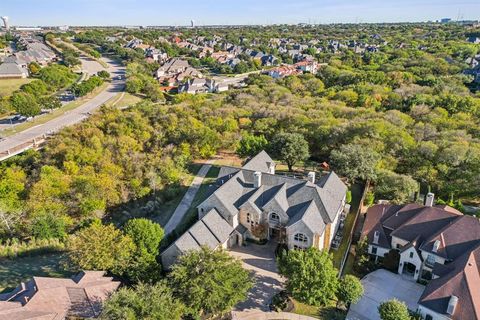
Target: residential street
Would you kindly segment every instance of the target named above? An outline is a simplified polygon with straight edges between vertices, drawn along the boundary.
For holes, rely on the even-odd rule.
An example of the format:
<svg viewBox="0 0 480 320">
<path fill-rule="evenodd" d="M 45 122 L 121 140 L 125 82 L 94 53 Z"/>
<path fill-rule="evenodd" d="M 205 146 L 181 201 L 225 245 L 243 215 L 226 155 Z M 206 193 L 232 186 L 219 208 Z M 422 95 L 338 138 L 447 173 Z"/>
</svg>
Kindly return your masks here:
<svg viewBox="0 0 480 320">
<path fill-rule="evenodd" d="M 0 155 L 3 156 L 8 152 L 8 150 L 25 144 L 45 135 L 55 132 L 64 127 L 78 123 L 87 118 L 89 113 L 93 111 L 123 90 L 125 85 L 125 68 L 112 59 L 106 58 L 104 59 L 110 66 L 107 70 L 112 76 L 113 80 L 105 90 L 93 98 L 77 108 L 48 122 L 31 128 L 8 137 L 1 141 L 0 142 Z M 115 79 L 119 76 L 122 76 L 122 79 Z"/>
</svg>

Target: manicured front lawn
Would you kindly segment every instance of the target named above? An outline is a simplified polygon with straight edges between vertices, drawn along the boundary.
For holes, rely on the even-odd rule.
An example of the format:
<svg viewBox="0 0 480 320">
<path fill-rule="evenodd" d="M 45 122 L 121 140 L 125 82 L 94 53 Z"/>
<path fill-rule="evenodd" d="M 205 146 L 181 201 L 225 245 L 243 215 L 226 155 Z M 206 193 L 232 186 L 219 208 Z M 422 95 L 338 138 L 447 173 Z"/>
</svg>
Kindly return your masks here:
<svg viewBox="0 0 480 320">
<path fill-rule="evenodd" d="M 1 79 L 0 82 L 0 96 L 10 96 L 13 92 L 17 90 L 24 84 L 31 82 L 34 79 L 25 78 L 23 79 Z"/>
<path fill-rule="evenodd" d="M 63 263 L 62 264 L 63 257 L 61 253 L 51 253 L 42 255 L 21 257 L 12 260 L 8 259 L 0 260 L 0 292 L 7 292 L 19 285 L 21 281 L 26 281 L 30 279 L 34 276 L 55 277 L 69 277 L 74 273 L 68 270 L 67 270 L 62 267 Z"/>
<path fill-rule="evenodd" d="M 337 309 L 336 310 L 335 302 L 332 301 L 329 305 L 322 307 L 317 307 L 302 303 L 292 298 L 294 304 L 294 308 L 291 313 L 313 317 L 318 319 L 327 320 L 336 319 L 334 320 L 341 319 L 345 319 L 346 315 L 345 313 Z"/>
</svg>

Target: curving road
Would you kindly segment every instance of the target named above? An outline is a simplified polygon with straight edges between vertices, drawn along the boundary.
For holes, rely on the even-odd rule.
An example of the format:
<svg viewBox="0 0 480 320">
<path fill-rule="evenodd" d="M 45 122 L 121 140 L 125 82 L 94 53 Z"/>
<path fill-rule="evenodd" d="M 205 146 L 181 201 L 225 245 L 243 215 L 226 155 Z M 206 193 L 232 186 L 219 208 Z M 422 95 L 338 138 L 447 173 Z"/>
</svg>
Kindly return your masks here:
<svg viewBox="0 0 480 320">
<path fill-rule="evenodd" d="M 5 159 L 12 155 L 17 154 L 35 146 L 35 139 L 43 140 L 45 136 L 53 133 L 64 127 L 79 123 L 88 117 L 90 113 L 124 90 L 125 84 L 125 69 L 121 64 L 114 60 L 107 58 L 102 59 L 110 66 L 107 70 L 111 75 L 113 79 L 109 85 L 103 91 L 93 98 L 75 109 L 68 112 L 50 121 L 28 129 L 5 138 L 0 141 L 0 161 Z M 116 78 L 121 75 L 121 79 Z"/>
</svg>

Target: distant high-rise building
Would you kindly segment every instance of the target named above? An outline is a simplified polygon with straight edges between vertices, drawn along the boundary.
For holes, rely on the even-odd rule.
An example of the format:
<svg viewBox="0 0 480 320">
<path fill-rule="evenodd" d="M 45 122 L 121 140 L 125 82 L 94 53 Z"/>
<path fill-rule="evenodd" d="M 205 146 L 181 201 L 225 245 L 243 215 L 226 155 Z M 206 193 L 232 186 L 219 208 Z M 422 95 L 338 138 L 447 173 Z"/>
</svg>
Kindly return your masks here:
<svg viewBox="0 0 480 320">
<path fill-rule="evenodd" d="M 6 16 L 1 17 L 2 21 L 3 19 L 4 26 L 6 30 L 9 30 L 10 26 L 9 25 L 9 18 Z"/>
<path fill-rule="evenodd" d="M 191 20 L 191 27 L 194 28 L 195 26 L 195 21 L 193 20 Z"/>
</svg>

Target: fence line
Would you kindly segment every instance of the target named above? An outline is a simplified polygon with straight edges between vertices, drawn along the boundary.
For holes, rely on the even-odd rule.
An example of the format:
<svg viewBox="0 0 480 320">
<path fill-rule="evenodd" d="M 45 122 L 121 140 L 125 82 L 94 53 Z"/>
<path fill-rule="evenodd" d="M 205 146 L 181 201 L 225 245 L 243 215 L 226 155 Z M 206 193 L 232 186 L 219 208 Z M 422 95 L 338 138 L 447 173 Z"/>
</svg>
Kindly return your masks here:
<svg viewBox="0 0 480 320">
<path fill-rule="evenodd" d="M 362 195 L 357 209 L 355 213 L 355 219 L 353 223 L 352 228 L 349 234 L 347 249 L 346 249 L 343 257 L 341 263 L 339 270 L 339 276 L 343 275 L 343 270 L 350 251 L 353 239 L 353 236 L 355 232 L 358 220 L 365 197 L 368 191 L 368 185 L 367 182 L 364 186 Z"/>
</svg>

